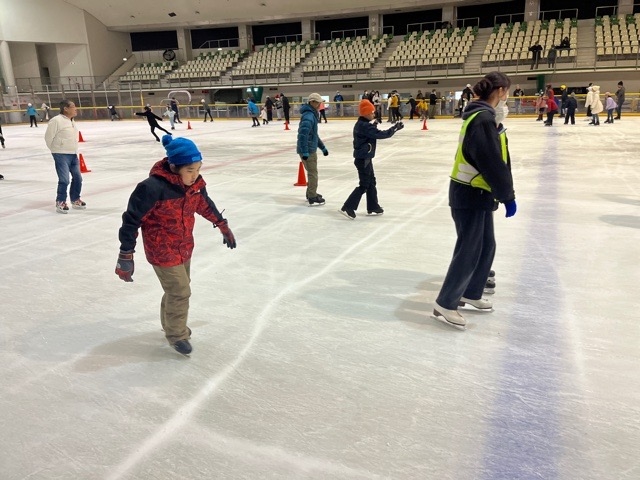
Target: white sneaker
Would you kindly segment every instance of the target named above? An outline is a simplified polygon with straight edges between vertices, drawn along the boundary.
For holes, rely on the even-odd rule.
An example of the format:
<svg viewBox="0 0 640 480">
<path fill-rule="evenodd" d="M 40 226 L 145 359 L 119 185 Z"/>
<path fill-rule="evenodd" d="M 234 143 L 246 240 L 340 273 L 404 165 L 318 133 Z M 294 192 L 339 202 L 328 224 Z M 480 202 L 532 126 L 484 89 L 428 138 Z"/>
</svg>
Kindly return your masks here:
<svg viewBox="0 0 640 480">
<path fill-rule="evenodd" d="M 66 202 L 56 202 L 56 209 L 57 213 L 66 214 L 68 213 L 69 209 L 68 204 L 67 206 Z"/>
<path fill-rule="evenodd" d="M 466 326 L 466 320 L 461 316 L 457 310 L 452 310 L 446 309 L 442 307 L 437 303 L 434 304 L 433 316 L 437 319 L 458 329 L 464 330 Z"/>
<path fill-rule="evenodd" d="M 493 307 L 492 302 L 488 300 L 483 298 L 476 300 L 469 299 L 462 297 L 458 305 L 464 307 L 467 303 L 468 304 L 480 310 L 491 310 Z"/>
</svg>

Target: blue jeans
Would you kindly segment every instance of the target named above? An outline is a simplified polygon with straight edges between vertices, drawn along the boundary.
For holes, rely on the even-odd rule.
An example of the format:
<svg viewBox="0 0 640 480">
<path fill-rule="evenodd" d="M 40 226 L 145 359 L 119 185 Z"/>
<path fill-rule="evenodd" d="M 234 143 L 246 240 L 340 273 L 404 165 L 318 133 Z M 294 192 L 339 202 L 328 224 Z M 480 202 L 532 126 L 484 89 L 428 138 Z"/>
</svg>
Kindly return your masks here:
<svg viewBox="0 0 640 480">
<path fill-rule="evenodd" d="M 65 202 L 67 198 L 67 188 L 70 182 L 69 177 L 71 173 L 71 185 L 69 195 L 72 202 L 79 199 L 82 185 L 82 177 L 80 169 L 79 160 L 77 154 L 70 154 L 52 153 L 55 162 L 55 166 L 58 177 L 58 185 L 57 189 L 56 202 Z"/>
</svg>

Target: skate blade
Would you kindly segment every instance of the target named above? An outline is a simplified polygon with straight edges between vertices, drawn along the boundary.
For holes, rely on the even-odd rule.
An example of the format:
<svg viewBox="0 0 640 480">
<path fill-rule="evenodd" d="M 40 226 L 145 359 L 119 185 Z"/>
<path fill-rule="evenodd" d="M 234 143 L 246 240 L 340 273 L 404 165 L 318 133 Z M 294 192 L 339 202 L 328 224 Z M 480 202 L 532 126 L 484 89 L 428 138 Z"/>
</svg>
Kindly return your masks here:
<svg viewBox="0 0 640 480">
<path fill-rule="evenodd" d="M 382 216 L 383 214 L 384 213 L 380 213 L 370 212 L 372 213 L 367 213 L 367 216 L 371 216 L 373 217 L 378 216 Z"/>
<path fill-rule="evenodd" d="M 466 330 L 466 326 L 462 325 L 458 325 L 447 321 L 445 317 L 440 315 L 432 314 L 431 317 L 441 322 L 454 328 L 462 331 Z"/>
<path fill-rule="evenodd" d="M 314 203 L 312 204 L 308 204 L 309 207 L 314 207 L 323 206 L 326 204 L 324 203 Z"/>
</svg>

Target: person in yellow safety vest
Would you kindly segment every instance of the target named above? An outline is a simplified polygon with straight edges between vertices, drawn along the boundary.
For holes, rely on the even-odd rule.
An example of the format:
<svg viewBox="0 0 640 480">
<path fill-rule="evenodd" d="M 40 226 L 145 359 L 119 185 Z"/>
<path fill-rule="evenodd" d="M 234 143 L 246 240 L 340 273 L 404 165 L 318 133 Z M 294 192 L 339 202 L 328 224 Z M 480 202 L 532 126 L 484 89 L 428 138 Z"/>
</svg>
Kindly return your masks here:
<svg viewBox="0 0 640 480">
<path fill-rule="evenodd" d="M 517 213 L 507 140 L 502 125 L 496 126 L 496 111 L 502 113 L 508 97 L 511 80 L 501 72 L 490 72 L 473 87 L 476 99 L 469 103 L 463 114 L 463 123 L 450 182 L 449 203 L 457 234 L 457 241 L 448 271 L 434 307 L 434 317 L 462 330 L 466 327 L 466 321 L 458 311 L 458 307 L 469 305 L 480 310 L 491 311 L 493 306 L 491 302 L 481 297 L 483 293 L 495 254 L 496 246 L 494 234 L 493 215 L 497 202 L 505 204 L 507 218 Z"/>
</svg>

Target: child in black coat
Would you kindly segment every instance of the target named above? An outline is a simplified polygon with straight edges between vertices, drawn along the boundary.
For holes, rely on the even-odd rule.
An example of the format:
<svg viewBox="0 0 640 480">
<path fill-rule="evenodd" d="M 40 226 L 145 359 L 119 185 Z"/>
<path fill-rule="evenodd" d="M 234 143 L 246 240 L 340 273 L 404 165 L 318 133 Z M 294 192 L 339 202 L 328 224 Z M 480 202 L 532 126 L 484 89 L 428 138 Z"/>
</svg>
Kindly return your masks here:
<svg viewBox="0 0 640 480">
<path fill-rule="evenodd" d="M 377 139 L 389 138 L 404 127 L 403 122 L 397 122 L 390 128 L 386 130 L 379 130 L 376 123 L 371 123 L 375 116 L 375 106 L 369 101 L 363 98 L 359 105 L 359 117 L 353 130 L 354 162 L 358 172 L 359 184 L 353 191 L 346 201 L 341 209 L 341 213 L 352 220 L 356 218 L 356 212 L 362 195 L 366 193 L 368 215 L 381 215 L 384 211 L 380 206 L 378 202 L 376 183 L 372 161 L 375 155 Z"/>
<path fill-rule="evenodd" d="M 568 124 L 569 120 L 571 120 L 571 124 L 575 126 L 575 113 L 577 109 L 577 101 L 575 97 L 575 93 L 572 92 L 568 98 L 566 104 L 566 112 L 564 124 Z"/>
<path fill-rule="evenodd" d="M 143 112 L 136 112 L 135 115 L 140 116 L 146 117 L 146 118 L 150 126 L 151 132 L 154 137 L 155 137 L 156 141 L 160 142 L 160 138 L 154 133 L 156 128 L 163 131 L 169 135 L 173 135 L 171 133 L 160 126 L 157 122 L 157 120 L 162 121 L 162 118 L 158 116 L 153 113 L 150 106 L 146 105 Z"/>
</svg>

